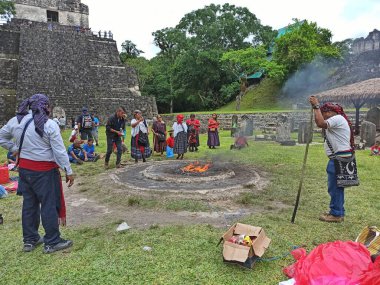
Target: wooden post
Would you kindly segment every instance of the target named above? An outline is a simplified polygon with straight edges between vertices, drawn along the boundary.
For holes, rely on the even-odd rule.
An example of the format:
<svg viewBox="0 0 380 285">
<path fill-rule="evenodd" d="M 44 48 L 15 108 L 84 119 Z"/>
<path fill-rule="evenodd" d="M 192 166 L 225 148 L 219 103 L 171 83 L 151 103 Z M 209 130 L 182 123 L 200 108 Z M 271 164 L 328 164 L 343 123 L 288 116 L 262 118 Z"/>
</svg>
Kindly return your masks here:
<svg viewBox="0 0 380 285">
<path fill-rule="evenodd" d="M 360 109 L 365 103 L 365 101 L 361 101 L 360 99 L 356 100 L 352 100 L 352 102 L 354 105 L 356 110 L 355 115 L 355 135 L 359 135 L 360 133 L 360 129 L 359 125 L 360 121 Z"/>
</svg>

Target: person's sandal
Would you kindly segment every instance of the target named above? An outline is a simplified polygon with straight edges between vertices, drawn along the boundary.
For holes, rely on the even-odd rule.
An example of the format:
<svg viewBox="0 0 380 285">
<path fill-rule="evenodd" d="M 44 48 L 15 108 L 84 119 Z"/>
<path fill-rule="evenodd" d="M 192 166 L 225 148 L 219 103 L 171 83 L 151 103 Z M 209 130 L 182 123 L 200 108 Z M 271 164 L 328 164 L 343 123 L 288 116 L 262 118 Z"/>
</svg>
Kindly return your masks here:
<svg viewBox="0 0 380 285">
<path fill-rule="evenodd" d="M 43 237 L 39 237 L 41 238 L 36 242 L 32 243 L 27 242 L 29 243 L 24 243 L 23 248 L 23 252 L 30 252 L 34 250 L 37 246 L 43 243 L 44 243 Z"/>
</svg>

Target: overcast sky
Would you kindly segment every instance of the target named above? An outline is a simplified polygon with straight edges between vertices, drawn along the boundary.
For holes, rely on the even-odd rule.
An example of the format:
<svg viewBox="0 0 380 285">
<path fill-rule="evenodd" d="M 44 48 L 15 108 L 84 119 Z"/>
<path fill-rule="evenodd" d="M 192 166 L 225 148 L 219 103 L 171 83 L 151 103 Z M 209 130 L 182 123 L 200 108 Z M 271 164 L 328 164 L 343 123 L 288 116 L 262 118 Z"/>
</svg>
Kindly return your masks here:
<svg viewBox="0 0 380 285">
<path fill-rule="evenodd" d="M 174 27 L 185 14 L 213 3 L 218 4 L 228 3 L 242 7 L 246 7 L 261 20 L 261 24 L 272 26 L 275 30 L 291 23 L 293 18 L 304 19 L 315 22 L 321 27 L 330 29 L 333 34 L 333 41 L 339 41 L 349 38 L 366 37 L 370 31 L 376 28 L 380 30 L 380 0 L 289 0 L 285 1 L 251 0 L 210 1 L 206 0 L 153 0 L 149 1 L 143 0 L 82 0 L 83 4 L 89 5 L 90 25 L 93 31 L 104 30 L 111 30 L 119 47 L 123 41 L 129 40 L 136 44 L 137 48 L 143 50 L 146 58 L 152 58 L 159 50 L 153 43 L 152 32 L 168 27 Z"/>
</svg>

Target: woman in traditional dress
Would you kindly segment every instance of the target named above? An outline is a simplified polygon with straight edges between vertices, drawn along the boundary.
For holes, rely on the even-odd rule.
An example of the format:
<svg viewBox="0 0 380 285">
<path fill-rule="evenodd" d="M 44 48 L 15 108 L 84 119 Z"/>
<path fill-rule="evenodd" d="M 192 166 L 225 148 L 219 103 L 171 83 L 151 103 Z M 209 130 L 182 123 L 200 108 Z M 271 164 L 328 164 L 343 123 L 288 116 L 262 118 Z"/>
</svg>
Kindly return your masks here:
<svg viewBox="0 0 380 285">
<path fill-rule="evenodd" d="M 131 157 L 135 159 L 135 163 L 138 163 L 138 160 L 141 159 L 146 163 L 146 158 L 150 157 L 151 153 L 151 149 L 150 149 L 148 136 L 149 132 L 148 126 L 145 120 L 142 116 L 141 110 L 134 110 L 134 119 L 132 119 L 131 124 L 132 129 L 131 132 Z"/>
<path fill-rule="evenodd" d="M 214 113 L 210 119 L 208 121 L 208 138 L 207 145 L 209 146 L 210 150 L 211 148 L 215 149 L 215 146 L 220 146 L 220 142 L 218 133 L 219 123 L 217 120 L 217 115 Z"/>
<path fill-rule="evenodd" d="M 199 140 L 200 122 L 200 121 L 195 118 L 195 114 L 191 114 L 189 119 L 186 122 L 187 127 L 188 125 L 188 139 L 190 135 L 192 129 L 196 130 L 195 131 L 196 140 L 195 151 L 198 151 L 198 147 L 200 146 Z"/>
<path fill-rule="evenodd" d="M 178 114 L 180 115 L 177 115 L 177 121 L 173 124 L 174 136 L 174 153 L 178 155 L 176 159 L 183 159 L 184 157 L 184 153 L 188 152 L 187 151 L 187 126 L 183 121 L 184 117 L 182 114 Z"/>
<path fill-rule="evenodd" d="M 160 115 L 157 116 L 157 121 L 154 122 L 152 128 L 153 135 L 154 151 L 160 153 L 161 157 L 166 149 L 166 136 L 167 134 L 166 129 L 166 125 L 165 123 Z"/>
</svg>

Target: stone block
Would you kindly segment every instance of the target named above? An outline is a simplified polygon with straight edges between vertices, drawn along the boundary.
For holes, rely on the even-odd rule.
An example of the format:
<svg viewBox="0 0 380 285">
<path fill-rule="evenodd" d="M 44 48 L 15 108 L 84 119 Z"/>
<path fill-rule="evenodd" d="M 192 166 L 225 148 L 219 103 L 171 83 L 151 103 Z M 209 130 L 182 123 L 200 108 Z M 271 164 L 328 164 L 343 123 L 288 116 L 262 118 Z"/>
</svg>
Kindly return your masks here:
<svg viewBox="0 0 380 285">
<path fill-rule="evenodd" d="M 298 136 L 298 143 L 301 144 L 306 144 L 308 141 L 309 143 L 312 141 L 313 135 L 312 129 L 309 122 L 304 121 L 299 123 Z"/>
<path fill-rule="evenodd" d="M 376 126 L 374 123 L 366 121 L 363 121 L 361 125 L 361 132 L 360 130 L 361 141 L 365 142 L 365 144 L 368 148 L 369 147 L 375 144 L 376 136 Z"/>
<path fill-rule="evenodd" d="M 371 122 L 376 125 L 376 129 L 379 130 L 380 130 L 380 108 L 376 107 L 374 107 L 369 110 L 366 115 L 366 121 Z"/>
</svg>

